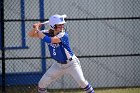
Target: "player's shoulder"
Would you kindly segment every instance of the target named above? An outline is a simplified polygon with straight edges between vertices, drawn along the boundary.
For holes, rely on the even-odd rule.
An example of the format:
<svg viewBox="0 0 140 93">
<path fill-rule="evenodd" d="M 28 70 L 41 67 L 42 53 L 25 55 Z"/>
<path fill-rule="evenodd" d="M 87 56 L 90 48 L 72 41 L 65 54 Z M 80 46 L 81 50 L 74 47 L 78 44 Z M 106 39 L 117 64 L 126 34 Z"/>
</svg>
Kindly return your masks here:
<svg viewBox="0 0 140 93">
<path fill-rule="evenodd" d="M 60 38 L 64 37 L 68 37 L 68 33 L 64 31 L 65 32 L 61 32 L 56 36 Z"/>
</svg>

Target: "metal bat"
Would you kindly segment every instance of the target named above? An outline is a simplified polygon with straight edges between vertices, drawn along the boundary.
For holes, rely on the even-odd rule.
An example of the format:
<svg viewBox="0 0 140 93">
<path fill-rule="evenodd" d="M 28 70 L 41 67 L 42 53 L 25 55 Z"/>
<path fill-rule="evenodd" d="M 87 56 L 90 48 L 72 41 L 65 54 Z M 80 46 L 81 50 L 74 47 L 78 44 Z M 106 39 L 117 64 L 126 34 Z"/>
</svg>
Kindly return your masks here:
<svg viewBox="0 0 140 93">
<path fill-rule="evenodd" d="M 49 23 L 49 21 L 44 21 L 46 22 L 39 23 L 43 25 Z"/>
<path fill-rule="evenodd" d="M 46 21 L 39 24 L 44 25 L 50 22 L 48 21 Z M 68 16 L 65 14 L 63 15 L 61 15 L 61 17 L 66 18 Z M 38 33 L 40 31 L 38 27 L 37 30 Z"/>
</svg>

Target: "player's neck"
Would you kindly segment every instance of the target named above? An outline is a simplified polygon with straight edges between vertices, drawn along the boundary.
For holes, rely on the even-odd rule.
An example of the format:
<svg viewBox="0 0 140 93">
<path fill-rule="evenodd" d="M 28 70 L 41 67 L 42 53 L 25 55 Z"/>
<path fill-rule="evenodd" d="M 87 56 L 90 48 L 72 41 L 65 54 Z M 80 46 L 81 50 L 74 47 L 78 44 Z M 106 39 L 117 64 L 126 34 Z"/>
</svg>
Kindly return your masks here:
<svg viewBox="0 0 140 93">
<path fill-rule="evenodd" d="M 54 33 L 54 35 L 56 35 L 60 32 L 55 30 Z"/>
</svg>

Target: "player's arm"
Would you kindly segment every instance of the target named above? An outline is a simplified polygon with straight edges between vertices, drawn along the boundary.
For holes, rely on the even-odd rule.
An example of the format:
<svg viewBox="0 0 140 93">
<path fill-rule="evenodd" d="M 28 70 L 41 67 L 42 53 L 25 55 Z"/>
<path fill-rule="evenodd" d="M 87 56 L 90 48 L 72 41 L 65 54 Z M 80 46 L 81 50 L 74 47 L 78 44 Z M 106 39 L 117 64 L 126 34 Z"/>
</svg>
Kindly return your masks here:
<svg viewBox="0 0 140 93">
<path fill-rule="evenodd" d="M 62 41 L 56 36 L 52 37 L 49 37 L 45 35 L 45 34 L 39 31 L 39 29 L 41 26 L 41 24 L 39 23 L 33 25 L 34 29 L 33 27 L 32 31 L 31 31 L 27 34 L 31 37 L 34 37 L 44 39 L 42 40 L 48 43 L 58 43 Z"/>
<path fill-rule="evenodd" d="M 35 28 L 32 29 L 32 30 L 28 32 L 28 36 L 32 37 L 33 38 L 37 38 L 38 36 L 39 35 L 35 33 L 37 33 Z"/>
<path fill-rule="evenodd" d="M 52 39 L 52 43 L 60 43 L 61 42 L 60 38 L 59 38 L 56 36 L 55 36 L 50 39 Z"/>
<path fill-rule="evenodd" d="M 37 31 L 38 33 L 37 28 L 39 29 L 41 26 L 39 23 L 35 23 L 37 24 L 34 24 L 32 29 L 30 29 L 32 30 L 28 32 L 28 36 L 34 38 L 38 38 L 38 36 Z"/>
<path fill-rule="evenodd" d="M 44 41 L 48 43 L 58 43 L 62 41 L 56 36 L 52 37 L 50 37 L 47 36 L 41 32 L 38 32 L 38 34 L 39 38 L 40 38 Z"/>
</svg>

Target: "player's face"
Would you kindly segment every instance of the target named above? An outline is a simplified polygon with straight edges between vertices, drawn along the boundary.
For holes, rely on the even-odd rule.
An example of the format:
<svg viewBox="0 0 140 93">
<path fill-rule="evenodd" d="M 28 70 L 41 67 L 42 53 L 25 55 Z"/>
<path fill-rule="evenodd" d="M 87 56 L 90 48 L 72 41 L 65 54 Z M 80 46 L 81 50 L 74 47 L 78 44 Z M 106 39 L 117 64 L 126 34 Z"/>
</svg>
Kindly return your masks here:
<svg viewBox="0 0 140 93">
<path fill-rule="evenodd" d="M 56 31 L 62 31 L 64 28 L 64 24 L 57 24 L 59 25 L 55 25 L 57 26 Z"/>
</svg>

